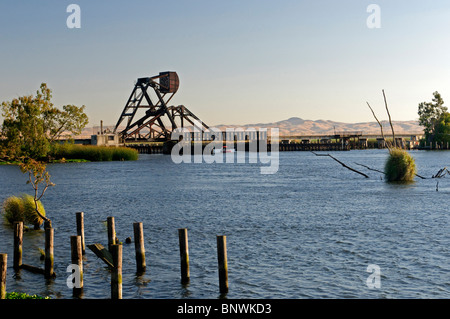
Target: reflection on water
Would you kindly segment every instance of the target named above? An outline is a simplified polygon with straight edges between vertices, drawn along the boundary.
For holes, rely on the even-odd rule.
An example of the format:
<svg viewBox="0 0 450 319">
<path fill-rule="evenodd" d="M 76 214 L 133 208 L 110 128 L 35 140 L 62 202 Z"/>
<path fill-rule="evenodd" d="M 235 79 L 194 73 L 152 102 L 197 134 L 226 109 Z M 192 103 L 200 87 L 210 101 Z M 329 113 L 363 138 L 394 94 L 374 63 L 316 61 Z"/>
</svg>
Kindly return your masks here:
<svg viewBox="0 0 450 319">
<path fill-rule="evenodd" d="M 378 173 L 354 164 L 359 163 L 382 170 L 387 153 L 383 150 L 334 152 L 334 156 L 347 164 L 369 175 L 369 180 L 346 169 L 328 157 L 317 157 L 308 152 L 281 152 L 278 172 L 273 175 L 260 175 L 260 164 L 239 163 L 207 164 L 174 164 L 168 155 L 143 155 L 135 162 L 76 163 L 48 165 L 55 187 L 48 190 L 43 202 L 55 228 L 55 265 L 56 279 L 47 283 L 42 277 L 22 270 L 14 279 L 12 267 L 12 228 L 0 224 L 0 251 L 9 255 L 7 290 L 49 295 L 54 298 L 72 298 L 72 290 L 66 287 L 67 267 L 70 262 L 70 236 L 76 234 L 75 211 L 85 211 L 85 244 L 98 243 L 107 244 L 106 218 L 114 215 L 118 239 L 124 243 L 123 298 L 219 298 L 216 246 L 216 235 L 227 235 L 229 278 L 229 298 L 450 298 L 449 212 L 446 204 L 450 195 L 450 179 L 440 179 L 437 193 L 435 179 L 416 179 L 415 184 L 386 184 Z M 110 298 L 110 274 L 104 263 L 88 249 L 84 261 L 84 298 Z M 25 184 L 26 178 L 15 166 L 0 166 L 1 200 L 30 190 L 30 186 Z M 450 153 L 414 151 L 419 175 L 430 177 L 443 167 L 450 166 Z M 135 267 L 134 244 L 125 244 L 125 238 L 133 236 L 133 222 L 143 222 L 145 241 L 147 271 L 138 277 Z M 184 287 L 180 280 L 178 237 L 177 229 L 188 227 L 191 281 Z M 44 245 L 43 231 L 31 231 L 24 234 L 24 263 L 43 267 L 39 251 Z M 379 265 L 381 288 L 369 289 L 366 284 L 369 264 Z"/>
</svg>

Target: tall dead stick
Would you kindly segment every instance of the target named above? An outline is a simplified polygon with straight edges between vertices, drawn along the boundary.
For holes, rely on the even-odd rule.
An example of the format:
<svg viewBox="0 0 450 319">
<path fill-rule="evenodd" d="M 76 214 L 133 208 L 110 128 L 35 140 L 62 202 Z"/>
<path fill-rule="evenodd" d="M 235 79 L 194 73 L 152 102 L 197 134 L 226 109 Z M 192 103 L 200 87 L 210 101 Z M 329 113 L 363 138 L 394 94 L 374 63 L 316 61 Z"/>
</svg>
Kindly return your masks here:
<svg viewBox="0 0 450 319">
<path fill-rule="evenodd" d="M 366 102 L 374 117 L 378 124 L 379 124 L 381 132 L 382 137 L 384 141 L 385 141 L 388 148 L 389 149 L 390 149 L 390 145 L 389 144 L 385 137 L 383 130 L 383 127 L 381 123 L 376 116 L 372 108 L 368 102 Z"/>
<path fill-rule="evenodd" d="M 327 156 L 331 158 L 340 164 L 344 167 L 363 176 L 366 178 L 369 178 L 369 176 L 348 166 L 342 162 L 335 158 L 329 154 L 318 154 L 312 151 L 311 152 L 317 156 Z"/>
<path fill-rule="evenodd" d="M 388 115 L 389 121 L 391 127 L 393 138 L 393 144 L 395 148 L 396 146 L 395 134 L 391 119 L 390 113 L 388 107 L 385 93 L 383 88 L 383 90 L 382 91 L 384 99 L 385 105 L 386 110 Z"/>
</svg>

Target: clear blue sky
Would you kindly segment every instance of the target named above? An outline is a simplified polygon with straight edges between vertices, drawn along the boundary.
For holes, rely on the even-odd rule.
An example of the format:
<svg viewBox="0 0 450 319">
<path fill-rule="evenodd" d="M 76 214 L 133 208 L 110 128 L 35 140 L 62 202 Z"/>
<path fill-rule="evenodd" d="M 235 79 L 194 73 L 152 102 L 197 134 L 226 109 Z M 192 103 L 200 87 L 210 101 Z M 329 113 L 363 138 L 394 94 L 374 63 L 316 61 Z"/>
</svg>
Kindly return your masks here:
<svg viewBox="0 0 450 319">
<path fill-rule="evenodd" d="M 72 0 L 0 1 L 0 102 L 22 95 L 35 93 L 41 82 L 46 82 L 53 91 L 54 103 L 59 106 L 66 104 L 86 105 L 91 125 L 98 125 L 101 119 L 108 125 L 115 124 L 138 77 L 157 75 L 161 71 L 176 71 L 180 78 L 180 89 L 170 103 L 174 105 L 183 104 L 209 125 L 256 123 L 278 121 L 294 116 L 312 120 L 323 119 L 347 122 L 374 121 L 365 101 L 369 101 L 382 120 L 386 118 L 381 90 L 385 88 L 393 120 L 415 120 L 418 103 L 431 100 L 433 91 L 440 91 L 445 101 L 450 101 L 450 0 L 421 1 L 331 0 L 292 1 L 240 0 L 217 1 L 213 0 L 138 0 L 122 1 Z M 67 7 L 72 2 L 81 7 L 81 29 L 70 29 L 66 27 Z M 381 7 L 381 29 L 369 29 L 365 23 L 369 15 L 365 10 L 373 2 Z"/>
</svg>

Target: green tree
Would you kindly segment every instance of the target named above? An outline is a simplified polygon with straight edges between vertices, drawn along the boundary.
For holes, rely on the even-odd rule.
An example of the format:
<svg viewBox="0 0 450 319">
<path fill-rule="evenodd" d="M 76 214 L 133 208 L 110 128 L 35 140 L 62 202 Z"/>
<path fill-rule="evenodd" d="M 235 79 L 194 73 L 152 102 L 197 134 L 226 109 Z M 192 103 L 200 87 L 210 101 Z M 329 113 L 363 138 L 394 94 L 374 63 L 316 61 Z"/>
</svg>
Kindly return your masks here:
<svg viewBox="0 0 450 319">
<path fill-rule="evenodd" d="M 44 114 L 47 136 L 50 142 L 53 142 L 59 138 L 60 138 L 63 133 L 67 132 L 70 134 L 75 135 L 80 134 L 83 128 L 87 125 L 89 120 L 87 116 L 84 112 L 86 106 L 79 107 L 72 105 L 64 105 L 62 110 L 54 108 L 50 110 Z"/>
<path fill-rule="evenodd" d="M 42 102 L 40 97 L 24 96 L 14 99 L 9 102 L 2 102 L 2 115 L 4 119 L 2 127 L 2 133 L 4 141 L 5 150 L 10 157 L 24 156 L 34 158 L 39 158 L 45 156 L 49 149 L 49 144 L 44 131 L 44 125 L 41 115 Z"/>
<path fill-rule="evenodd" d="M 46 156 L 50 149 L 50 144 L 60 137 L 65 132 L 72 134 L 79 134 L 84 127 L 88 124 L 88 117 L 84 112 L 85 106 L 79 107 L 72 105 L 64 105 L 61 110 L 55 107 L 51 102 L 52 92 L 45 83 L 42 83 L 35 96 L 23 96 L 1 104 L 3 120 L 2 131 L 2 143 L 4 147 L 3 151 L 4 155 L 11 157 L 24 157 L 36 159 L 42 158 Z"/>
<path fill-rule="evenodd" d="M 42 219 L 47 226 L 51 226 L 51 220 L 45 216 L 45 212 L 41 203 L 40 202 L 46 191 L 50 187 L 56 185 L 50 181 L 50 175 L 46 169 L 46 165 L 42 162 L 31 159 L 24 159 L 19 166 L 21 171 L 28 174 L 28 179 L 27 184 L 31 185 L 34 191 L 34 198 L 33 196 L 35 214 L 36 213 L 40 219 Z M 40 183 L 44 185 L 43 189 L 39 190 Z"/>
<path fill-rule="evenodd" d="M 444 101 L 439 93 L 437 91 L 433 93 L 433 97 L 432 102 L 423 102 L 419 104 L 418 109 L 419 120 L 419 124 L 424 127 L 425 138 L 428 142 L 432 142 L 439 141 L 435 138 L 441 135 L 438 130 L 444 128 L 439 124 L 442 122 L 442 118 L 448 115 L 447 109 L 444 105 Z"/>
<path fill-rule="evenodd" d="M 439 119 L 436 125 L 435 140 L 438 142 L 450 143 L 450 113 L 446 112 L 439 117 Z"/>
</svg>

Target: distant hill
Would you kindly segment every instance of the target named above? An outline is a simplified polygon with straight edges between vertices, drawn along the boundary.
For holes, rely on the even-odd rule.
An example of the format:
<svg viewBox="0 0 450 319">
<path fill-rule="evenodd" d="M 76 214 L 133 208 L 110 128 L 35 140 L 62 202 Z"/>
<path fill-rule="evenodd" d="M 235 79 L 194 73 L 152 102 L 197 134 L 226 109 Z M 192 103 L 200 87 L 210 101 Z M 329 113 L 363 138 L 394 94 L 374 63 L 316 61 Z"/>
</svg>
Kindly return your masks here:
<svg viewBox="0 0 450 319">
<path fill-rule="evenodd" d="M 213 127 L 224 130 L 227 128 L 236 128 L 240 127 L 245 129 L 251 127 L 256 129 L 261 128 L 278 128 L 280 136 L 287 135 L 331 135 L 335 132 L 352 131 L 360 131 L 364 134 L 380 134 L 380 128 L 377 122 L 346 123 L 327 120 L 307 120 L 297 117 L 292 117 L 288 119 L 271 123 L 260 123 L 240 125 L 227 124 L 217 125 Z M 423 134 L 423 128 L 419 125 L 418 121 L 393 121 L 394 129 L 396 133 L 403 134 Z M 91 134 L 96 134 L 100 130 L 99 126 L 85 128 L 79 138 L 90 138 Z M 392 132 L 388 121 L 382 121 L 383 129 L 387 136 Z M 104 130 L 112 131 L 114 126 L 105 126 Z"/>
<path fill-rule="evenodd" d="M 380 128 L 377 122 L 347 123 L 324 120 L 305 120 L 298 117 L 293 117 L 286 120 L 270 123 L 261 123 L 241 125 L 221 125 L 215 126 L 221 129 L 225 129 L 226 127 L 233 128 L 241 127 L 245 129 L 249 127 L 258 128 L 279 128 L 279 135 L 307 135 L 330 134 L 334 134 L 334 132 L 351 131 L 361 131 L 365 134 L 380 134 Z M 423 134 L 423 128 L 419 125 L 418 121 L 393 121 L 393 124 L 395 132 L 401 134 Z M 383 129 L 387 135 L 391 133 L 391 129 L 388 121 L 382 121 Z"/>
</svg>

